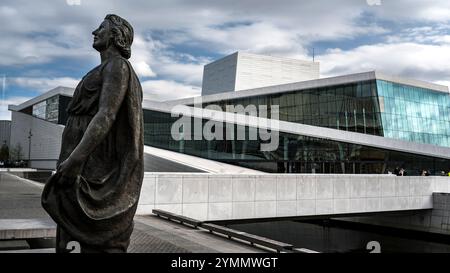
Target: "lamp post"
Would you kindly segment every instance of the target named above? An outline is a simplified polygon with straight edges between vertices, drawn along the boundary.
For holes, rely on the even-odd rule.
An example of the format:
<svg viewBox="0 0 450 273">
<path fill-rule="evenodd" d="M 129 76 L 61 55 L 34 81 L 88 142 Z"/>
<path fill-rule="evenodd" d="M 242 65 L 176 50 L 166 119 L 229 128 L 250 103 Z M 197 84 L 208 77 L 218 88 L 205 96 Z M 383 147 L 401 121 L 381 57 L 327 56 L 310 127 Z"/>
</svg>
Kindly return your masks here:
<svg viewBox="0 0 450 273">
<path fill-rule="evenodd" d="M 28 146 L 29 150 L 28 159 L 28 167 L 31 167 L 31 137 L 33 136 L 31 130 L 30 128 L 28 137 L 29 141 Z"/>
</svg>

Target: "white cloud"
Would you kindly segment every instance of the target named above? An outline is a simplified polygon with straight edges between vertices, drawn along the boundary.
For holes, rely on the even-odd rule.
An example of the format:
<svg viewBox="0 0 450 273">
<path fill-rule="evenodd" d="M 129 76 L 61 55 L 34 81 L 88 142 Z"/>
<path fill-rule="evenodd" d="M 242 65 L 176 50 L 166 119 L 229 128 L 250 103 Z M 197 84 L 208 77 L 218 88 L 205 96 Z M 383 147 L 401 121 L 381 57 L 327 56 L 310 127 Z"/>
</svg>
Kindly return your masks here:
<svg viewBox="0 0 450 273">
<path fill-rule="evenodd" d="M 445 22 L 450 20 L 450 2 L 445 0 L 398 0 L 394 1 L 383 1 L 383 8 L 376 10 L 378 15 L 386 19 L 396 21 L 404 21 L 423 20 L 433 22 Z"/>
<path fill-rule="evenodd" d="M 211 60 L 204 58 L 197 58 L 191 55 L 185 53 L 169 51 L 168 45 L 160 41 L 151 38 L 153 37 L 137 35 L 134 40 L 132 51 L 132 57 L 130 61 L 139 77 L 154 77 L 159 76 L 164 78 L 168 78 L 188 84 L 200 85 L 202 77 L 203 65 L 211 61 Z"/>
<path fill-rule="evenodd" d="M 156 75 L 150 67 L 145 61 L 138 61 L 140 62 L 135 62 L 133 66 L 135 71 L 136 72 L 138 76 L 145 77 L 155 77 Z"/>
<path fill-rule="evenodd" d="M 98 62 L 98 54 L 91 48 L 92 40 L 91 32 L 99 24 L 107 13 L 116 13 L 128 19 L 135 29 L 135 36 L 131 61 L 136 71 L 146 85 L 153 88 L 145 91 L 151 96 L 161 99 L 172 98 L 200 92 L 203 65 L 211 61 L 210 56 L 222 55 L 240 50 L 251 52 L 303 59 L 309 58 L 307 49 L 312 42 L 353 41 L 361 37 L 378 37 L 389 34 L 384 43 L 369 44 L 346 50 L 330 49 L 319 57 L 324 75 L 332 75 L 378 69 L 393 73 L 433 81 L 448 81 L 448 45 L 450 41 L 449 28 L 445 26 L 450 19 L 450 2 L 442 0 L 409 0 L 383 1 L 381 6 L 369 6 L 365 0 L 345 0 L 332 2 L 327 0 L 305 1 L 287 0 L 277 3 L 271 0 L 248 1 L 232 0 L 225 1 L 177 0 L 163 2 L 142 0 L 128 1 L 84 1 L 78 6 L 69 6 L 63 1 L 48 1 L 4 0 L 0 6 L 0 30 L 2 37 L 0 44 L 0 69 L 8 69 L 13 66 L 20 69 L 35 64 L 42 64 L 63 60 L 67 64 L 74 60 L 80 63 Z M 77 80 L 70 78 L 50 78 L 43 69 L 35 78 L 18 77 L 15 84 L 44 91 L 60 85 L 76 85 Z M 402 29 L 404 25 L 410 27 L 399 33 L 389 31 L 389 27 Z M 162 88 L 166 88 L 180 94 L 169 93 Z M 439 23 L 441 28 L 428 26 Z M 191 48 L 195 53 L 187 54 Z"/>
<path fill-rule="evenodd" d="M 256 53 L 285 55 L 294 53 L 299 54 L 306 54 L 301 38 L 294 33 L 287 29 L 282 29 L 270 23 L 264 22 L 259 22 L 248 25 L 239 25 L 234 27 L 226 28 L 205 27 L 193 30 L 190 34 L 193 38 L 191 43 L 200 46 L 215 50 L 225 54 L 240 50 Z"/>
<path fill-rule="evenodd" d="M 159 74 L 168 78 L 174 79 L 174 80 L 183 82 L 187 84 L 201 85 L 203 69 L 203 66 L 207 63 L 199 63 L 195 62 L 191 63 L 186 63 L 178 61 L 172 57 L 163 56 L 159 56 L 158 60 L 160 65 L 156 68 Z"/>
<path fill-rule="evenodd" d="M 7 78 L 8 85 L 13 84 L 22 87 L 41 92 L 45 92 L 59 86 L 70 87 L 76 87 L 79 81 L 80 80 L 68 77 L 52 78 L 45 78 L 23 77 L 17 77 L 13 78 Z"/>
<path fill-rule="evenodd" d="M 440 81 L 435 81 L 434 83 L 449 87 L 450 87 L 450 80 L 445 81 L 439 80 Z"/>
<path fill-rule="evenodd" d="M 322 76 L 330 76 L 361 72 L 373 70 L 380 70 L 390 74 L 434 82 L 441 81 L 450 81 L 450 49 L 450 45 L 432 45 L 412 43 L 395 43 L 391 44 L 385 44 L 365 45 L 347 51 L 337 50 L 331 50 L 327 53 L 317 58 L 321 63 Z"/>
<path fill-rule="evenodd" d="M 408 28 L 404 29 L 397 33 L 390 35 L 386 36 L 386 43 L 394 43 L 411 42 L 425 44 L 433 44 L 437 45 L 446 44 L 450 44 L 450 35 L 448 34 L 450 30 L 450 25 L 446 24 L 432 24 L 428 25 L 424 25 L 417 27 Z"/>
<path fill-rule="evenodd" d="M 162 2 L 137 0 L 132 2 L 118 1 L 113 4 L 105 0 L 83 2 L 80 6 L 70 6 L 61 1 L 44 1 L 4 0 L 0 8 L 0 28 L 3 38 L 0 48 L 0 57 L 4 65 L 19 65 L 50 62 L 56 58 L 68 57 L 93 60 L 95 53 L 91 48 L 92 38 L 90 32 L 99 24 L 106 13 L 117 13 L 130 20 L 136 31 L 136 36 L 142 36 L 150 30 L 167 32 L 165 44 L 180 45 L 184 43 L 193 43 L 205 49 L 218 50 L 222 53 L 232 52 L 238 49 L 262 53 L 283 54 L 305 54 L 303 46 L 310 41 L 320 39 L 334 39 L 372 32 L 380 27 L 353 21 L 360 17 L 367 5 L 362 1 L 349 0 L 338 4 L 332 4 L 328 1 L 304 1 L 286 0 L 280 5 L 268 0 L 259 0 L 257 5 L 250 1 L 182 1 L 178 0 Z M 147 51 L 152 49 L 154 40 L 136 38 L 132 53 L 139 56 L 139 72 L 144 76 L 151 75 L 150 71 L 156 71 L 155 64 L 149 60 Z M 144 68 L 142 62 L 146 63 L 151 69 Z M 248 22 L 249 24 L 234 24 L 237 22 Z"/>
<path fill-rule="evenodd" d="M 139 34 L 135 35 L 132 47 L 132 55 L 130 61 L 133 65 L 136 72 L 140 77 L 154 77 L 158 75 L 154 71 L 150 65 L 154 63 L 154 58 L 153 56 L 155 51 L 159 50 L 164 46 L 158 42 L 151 39 L 151 37 L 144 37 Z"/>
<path fill-rule="evenodd" d="M 200 88 L 196 86 L 182 84 L 174 81 L 166 80 L 149 80 L 141 83 L 143 89 L 144 95 L 144 99 L 150 100 L 163 101 L 191 97 L 195 96 L 199 96 L 201 92 Z"/>
<path fill-rule="evenodd" d="M 11 120 L 11 114 L 9 110 L 8 109 L 8 105 L 17 105 L 22 103 L 32 98 L 33 97 L 21 97 L 15 96 L 17 97 L 10 97 L 6 99 L 2 98 L 1 100 L 0 98 L 0 120 Z"/>
</svg>

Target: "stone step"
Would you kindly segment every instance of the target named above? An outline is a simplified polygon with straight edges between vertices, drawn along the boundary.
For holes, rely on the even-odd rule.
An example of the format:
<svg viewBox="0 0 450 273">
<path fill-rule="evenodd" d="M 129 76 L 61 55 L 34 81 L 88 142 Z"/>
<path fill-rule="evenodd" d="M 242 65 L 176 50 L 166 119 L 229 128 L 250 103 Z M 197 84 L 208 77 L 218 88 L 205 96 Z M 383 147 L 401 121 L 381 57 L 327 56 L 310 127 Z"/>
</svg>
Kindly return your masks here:
<svg viewBox="0 0 450 273">
<path fill-rule="evenodd" d="M 56 224 L 52 221 L 48 219 L 0 219 L 0 240 L 28 239 L 41 238 L 52 238 L 56 237 Z"/>
<path fill-rule="evenodd" d="M 55 253 L 55 249 L 53 248 L 46 248 L 44 249 L 32 249 L 16 250 L 12 250 L 0 251 L 0 253 Z"/>
</svg>

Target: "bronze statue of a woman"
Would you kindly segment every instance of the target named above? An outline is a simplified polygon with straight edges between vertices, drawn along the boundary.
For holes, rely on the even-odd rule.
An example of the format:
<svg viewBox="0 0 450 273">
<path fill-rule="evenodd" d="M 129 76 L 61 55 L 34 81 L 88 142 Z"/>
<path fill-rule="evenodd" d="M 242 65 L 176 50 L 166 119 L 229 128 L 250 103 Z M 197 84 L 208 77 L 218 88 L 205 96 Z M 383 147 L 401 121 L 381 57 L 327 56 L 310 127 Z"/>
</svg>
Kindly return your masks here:
<svg viewBox="0 0 450 273">
<path fill-rule="evenodd" d="M 42 205 L 57 224 L 56 252 L 67 252 L 67 245 L 71 240 L 80 243 L 81 252 L 126 252 L 133 229 L 133 219 L 137 206 L 143 178 L 143 130 L 142 91 L 140 83 L 129 61 L 133 36 L 133 28 L 127 21 L 116 15 L 107 15 L 99 27 L 93 32 L 94 38 L 93 47 L 100 52 L 101 64 L 86 74 L 76 88 L 74 95 L 67 109 L 69 116 L 62 138 L 62 144 L 56 172 L 47 182 L 42 197 Z"/>
</svg>

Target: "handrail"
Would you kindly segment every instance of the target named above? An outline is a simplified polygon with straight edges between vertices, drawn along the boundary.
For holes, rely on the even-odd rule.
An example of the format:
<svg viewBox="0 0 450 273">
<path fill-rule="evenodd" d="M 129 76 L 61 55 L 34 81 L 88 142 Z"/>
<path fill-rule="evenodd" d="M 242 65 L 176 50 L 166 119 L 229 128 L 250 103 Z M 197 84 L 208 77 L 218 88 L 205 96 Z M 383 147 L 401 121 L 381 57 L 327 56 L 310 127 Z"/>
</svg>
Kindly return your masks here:
<svg viewBox="0 0 450 273">
<path fill-rule="evenodd" d="M 251 245 L 258 244 L 275 250 L 279 253 L 282 252 L 286 252 L 292 250 L 293 245 L 277 241 L 256 235 L 251 234 L 244 232 L 239 231 L 225 227 L 209 223 L 202 223 L 201 227 L 210 231 L 211 233 L 214 232 L 226 235 L 229 238 L 235 238 L 250 242 Z"/>
<path fill-rule="evenodd" d="M 153 209 L 151 212 L 159 217 L 161 217 L 161 216 L 166 218 L 169 220 L 175 220 L 181 223 L 181 224 L 185 224 L 186 223 L 193 226 L 195 228 L 196 228 L 203 222 L 191 218 L 180 215 L 157 209 Z"/>
<path fill-rule="evenodd" d="M 221 234 L 226 236 L 230 239 L 234 238 L 250 243 L 252 246 L 257 245 L 263 246 L 267 248 L 275 250 L 279 253 L 318 253 L 315 251 L 303 248 L 296 248 L 291 244 L 286 243 L 274 240 L 260 236 L 236 230 L 222 226 L 211 223 L 204 222 L 191 218 L 173 213 L 158 209 L 153 209 L 152 213 L 159 217 L 163 217 L 171 221 L 175 221 L 184 224 L 188 224 L 196 228 L 200 227 L 201 228 L 207 230 L 211 233 Z"/>
</svg>

